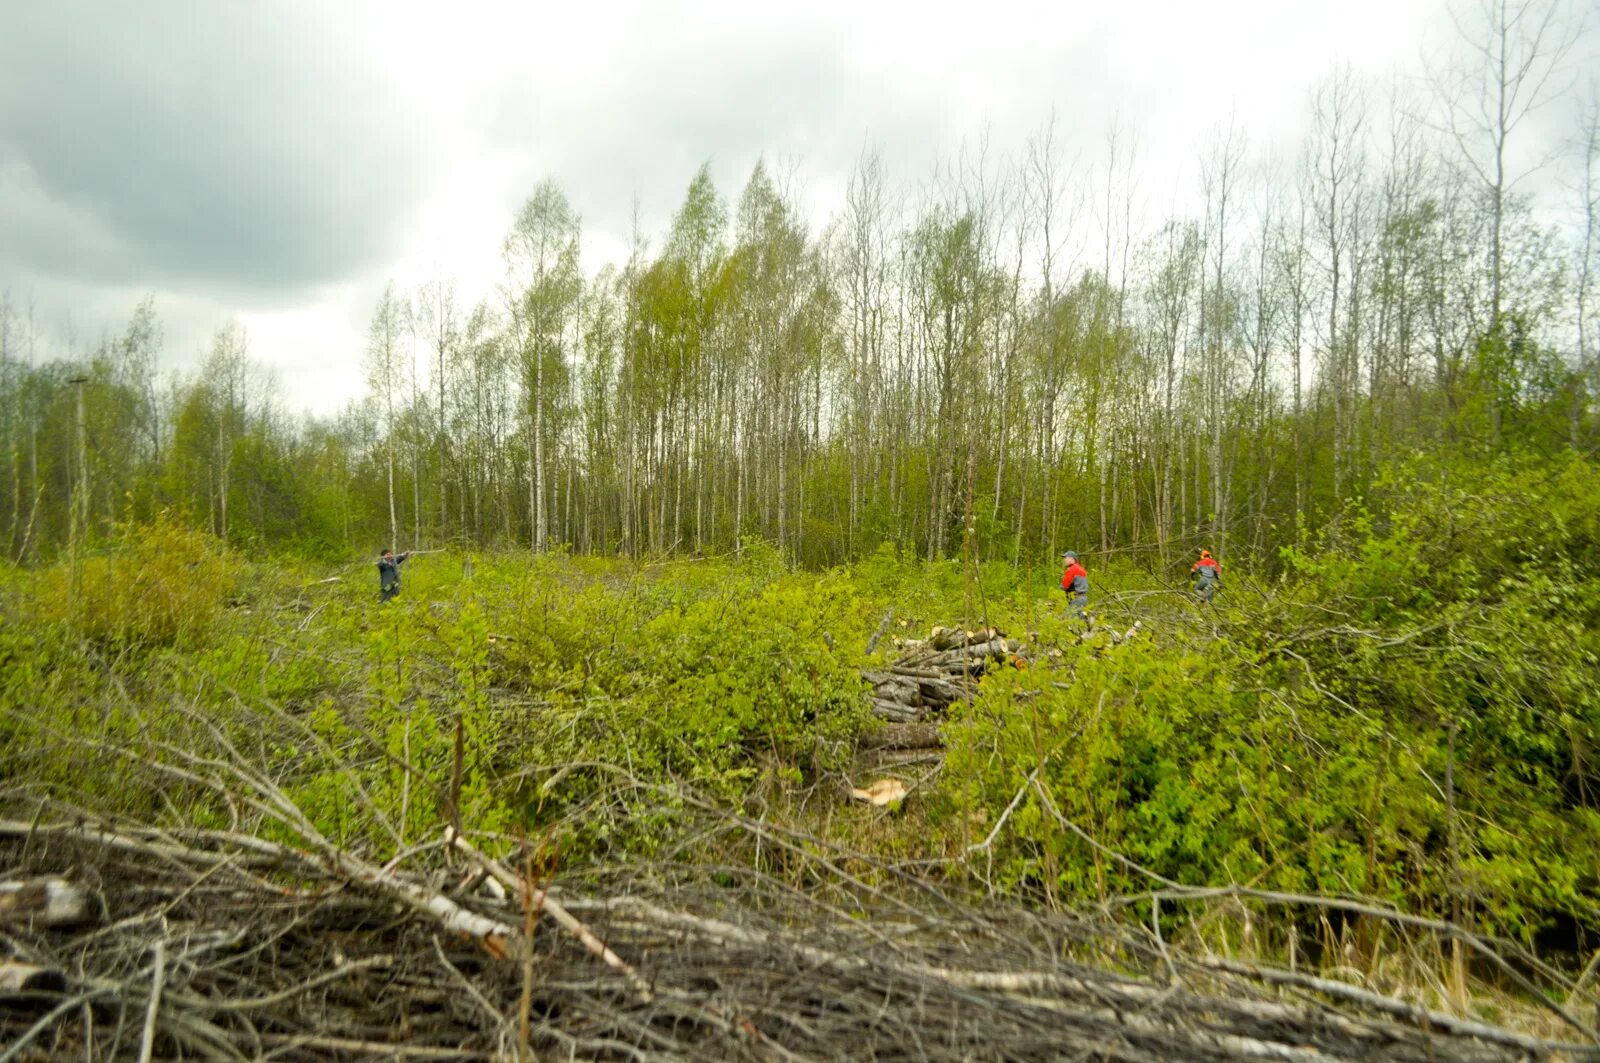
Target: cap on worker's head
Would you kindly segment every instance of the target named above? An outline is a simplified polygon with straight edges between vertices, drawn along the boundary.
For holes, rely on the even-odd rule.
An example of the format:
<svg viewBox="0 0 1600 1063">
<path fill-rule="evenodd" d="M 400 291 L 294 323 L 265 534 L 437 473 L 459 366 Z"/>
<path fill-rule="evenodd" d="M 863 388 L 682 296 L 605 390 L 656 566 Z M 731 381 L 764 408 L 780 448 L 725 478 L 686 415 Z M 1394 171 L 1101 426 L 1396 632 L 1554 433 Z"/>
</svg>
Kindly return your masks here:
<svg viewBox="0 0 1600 1063">
<path fill-rule="evenodd" d="M 1070 558 L 1074 560 L 1078 560 L 1078 555 L 1073 551 L 1064 551 L 1061 556 L 1064 558 Z"/>
<path fill-rule="evenodd" d="M 1203 558 L 1210 558 L 1212 555 L 1208 549 L 1200 549 L 1200 556 Z"/>
</svg>

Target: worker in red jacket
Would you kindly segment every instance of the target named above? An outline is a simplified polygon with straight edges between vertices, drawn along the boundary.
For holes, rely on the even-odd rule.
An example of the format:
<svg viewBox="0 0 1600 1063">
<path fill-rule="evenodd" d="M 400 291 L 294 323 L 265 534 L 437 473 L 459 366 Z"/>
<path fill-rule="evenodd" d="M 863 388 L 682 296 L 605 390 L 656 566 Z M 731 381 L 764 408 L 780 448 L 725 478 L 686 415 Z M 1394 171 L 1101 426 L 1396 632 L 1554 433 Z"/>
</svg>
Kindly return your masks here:
<svg viewBox="0 0 1600 1063">
<path fill-rule="evenodd" d="M 1221 580 L 1219 565 L 1208 550 L 1202 548 L 1199 559 L 1191 568 L 1190 573 L 1196 594 L 1205 602 L 1210 602 L 1219 588 Z"/>
<path fill-rule="evenodd" d="M 1062 554 L 1065 565 L 1061 580 L 1061 587 L 1070 600 L 1072 614 L 1081 619 L 1085 617 L 1088 588 L 1087 571 L 1080 563 L 1076 552 L 1068 551 Z"/>
</svg>

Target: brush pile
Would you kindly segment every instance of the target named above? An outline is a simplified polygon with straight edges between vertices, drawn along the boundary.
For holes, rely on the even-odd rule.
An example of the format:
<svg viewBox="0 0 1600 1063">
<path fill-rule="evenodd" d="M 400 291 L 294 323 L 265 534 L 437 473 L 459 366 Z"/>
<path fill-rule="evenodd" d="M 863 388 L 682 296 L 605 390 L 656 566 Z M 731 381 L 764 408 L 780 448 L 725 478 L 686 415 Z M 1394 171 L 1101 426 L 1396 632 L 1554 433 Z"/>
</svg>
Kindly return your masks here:
<svg viewBox="0 0 1600 1063">
<path fill-rule="evenodd" d="M 838 874 L 804 891 L 779 886 L 769 875 L 725 869 L 714 878 L 686 863 L 622 867 L 583 878 L 581 893 L 540 888 L 463 839 L 446 837 L 384 865 L 304 851 L 239 832 L 0 820 L 0 877 L 69 880 L 96 898 L 79 916 L 52 926 L 43 909 L 12 905 L 0 921 L 0 967 L 30 968 L 31 978 L 0 987 L 0 1059 L 118 1058 L 477 1060 L 556 1057 L 606 1060 L 995 1059 L 1500 1061 L 1590 1056 L 1591 1049 L 1547 1042 L 1302 975 L 1188 958 L 1101 916 L 1041 913 L 1005 904 L 969 905 L 926 884 L 889 892 Z M 801 852 L 803 839 L 771 833 L 766 844 Z"/>
<path fill-rule="evenodd" d="M 994 667 L 1024 667 L 1030 657 L 1023 642 L 993 628 L 973 630 L 935 626 L 926 640 L 908 640 L 897 643 L 901 653 L 887 669 L 863 669 L 862 676 L 871 687 L 872 706 L 877 715 L 893 723 L 914 723 L 945 712 L 953 702 L 970 699 L 976 692 L 979 678 Z"/>
</svg>

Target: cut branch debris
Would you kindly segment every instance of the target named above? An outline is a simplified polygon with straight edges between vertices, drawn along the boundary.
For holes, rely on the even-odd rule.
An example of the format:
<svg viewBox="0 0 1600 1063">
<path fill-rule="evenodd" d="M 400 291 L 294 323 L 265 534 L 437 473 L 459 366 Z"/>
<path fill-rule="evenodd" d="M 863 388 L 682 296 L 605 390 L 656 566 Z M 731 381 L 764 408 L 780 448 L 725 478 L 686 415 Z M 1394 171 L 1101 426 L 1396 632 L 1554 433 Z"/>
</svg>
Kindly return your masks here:
<svg viewBox="0 0 1600 1063">
<path fill-rule="evenodd" d="M 67 881 L 52 869 L 93 867 L 112 920 L 99 927 L 49 927 L 41 919 L 12 923 L 1 940 L 17 957 L 0 962 L 0 1043 L 13 1058 L 187 1058 L 496 1059 L 515 1049 L 515 1016 L 525 986 L 517 968 L 473 946 L 448 947 L 439 925 L 485 942 L 512 937 L 528 900 L 569 933 L 542 936 L 530 992 L 528 1047 L 540 1055 L 618 1060 L 904 1058 L 937 1060 L 1081 1058 L 1354 1061 L 1600 1059 L 1600 1046 L 1556 1042 L 1427 1009 L 1324 978 L 1160 951 L 1128 925 L 1084 914 L 1036 912 L 1008 904 L 960 905 L 927 886 L 897 899 L 815 863 L 817 894 L 780 887 L 769 877 L 679 863 L 625 866 L 589 875 L 584 897 L 536 888 L 459 832 L 402 864 L 346 854 L 309 853 L 236 832 L 88 826 L 80 819 L 42 824 L 0 819 L 0 865 Z M 465 884 L 443 864 L 452 853 L 478 869 Z M 766 845 L 783 841 L 771 825 L 753 824 Z M 1115 969 L 1071 958 L 1115 957 Z M 679 814 L 713 815 L 691 801 Z M 721 828 L 747 829 L 733 816 Z"/>
</svg>

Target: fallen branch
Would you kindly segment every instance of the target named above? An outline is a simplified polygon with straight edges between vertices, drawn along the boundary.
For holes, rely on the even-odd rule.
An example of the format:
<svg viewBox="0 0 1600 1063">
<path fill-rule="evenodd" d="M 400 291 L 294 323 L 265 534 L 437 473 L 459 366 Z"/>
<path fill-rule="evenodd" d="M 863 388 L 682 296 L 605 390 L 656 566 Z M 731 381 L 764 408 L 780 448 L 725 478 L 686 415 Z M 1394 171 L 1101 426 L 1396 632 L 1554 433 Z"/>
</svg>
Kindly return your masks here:
<svg viewBox="0 0 1600 1063">
<path fill-rule="evenodd" d="M 148 1063 L 152 1058 L 162 991 L 165 974 L 165 941 L 158 939 L 154 946 L 153 970 L 149 1000 L 141 1040 L 139 1063 Z"/>
<path fill-rule="evenodd" d="M 1414 1023 L 1423 1028 L 1430 1028 L 1518 1048 L 1540 1055 L 1552 1049 L 1551 1043 L 1485 1024 L 1456 1017 L 1358 988 L 1347 983 L 1278 969 L 1259 967 L 1222 959 L 1204 959 L 1195 961 L 1182 961 L 1188 966 L 1242 976 L 1274 986 L 1290 986 L 1348 1002 Z M 1573 1051 L 1578 1046 L 1560 1046 L 1565 1051 Z M 1591 1054 L 1600 1058 L 1600 1047 Z"/>
<path fill-rule="evenodd" d="M 481 853 L 463 837 L 451 829 L 447 829 L 447 839 L 453 847 L 472 859 L 509 890 L 520 892 L 526 888 L 533 906 L 549 914 L 556 923 L 573 935 L 592 953 L 608 966 L 622 974 L 642 1002 L 650 1002 L 654 996 L 648 982 L 638 975 L 635 969 L 615 953 L 579 920 L 544 890 L 524 881 L 499 862 Z"/>
</svg>

